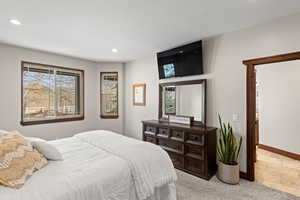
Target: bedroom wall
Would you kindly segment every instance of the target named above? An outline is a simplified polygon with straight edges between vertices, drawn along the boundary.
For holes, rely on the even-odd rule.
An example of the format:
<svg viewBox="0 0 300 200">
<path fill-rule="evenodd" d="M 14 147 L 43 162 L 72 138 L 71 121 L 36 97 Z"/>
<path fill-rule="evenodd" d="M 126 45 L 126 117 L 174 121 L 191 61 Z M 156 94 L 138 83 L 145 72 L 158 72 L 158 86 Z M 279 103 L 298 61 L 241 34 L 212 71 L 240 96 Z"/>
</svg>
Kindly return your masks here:
<svg viewBox="0 0 300 200">
<path fill-rule="evenodd" d="M 121 123 L 122 119 L 116 121 L 112 120 L 103 120 L 99 118 L 99 108 L 98 110 L 100 95 L 100 93 L 98 72 L 111 66 L 113 64 L 105 63 L 97 63 L 85 60 L 32 50 L 8 45 L 0 44 L 0 89 L 1 93 L 0 104 L 0 129 L 13 130 L 18 130 L 26 136 L 35 136 L 47 139 L 53 139 L 67 137 L 83 131 L 106 128 L 116 131 L 121 132 L 123 128 Z M 82 69 L 85 71 L 85 119 L 81 121 L 67 122 L 49 124 L 26 126 L 20 126 L 21 116 L 21 68 L 20 64 L 22 60 L 68 67 Z M 115 64 L 114 67 L 122 69 L 121 64 Z"/>
<path fill-rule="evenodd" d="M 299 104 L 300 98 L 299 87 L 300 79 L 299 81 L 300 71 L 300 60 L 262 65 L 257 67 L 257 80 L 259 84 L 258 90 L 259 94 L 259 143 L 293 153 L 300 154 L 300 148 L 299 143 L 300 139 L 299 128 L 300 120 L 299 116 L 300 110 Z"/>
<path fill-rule="evenodd" d="M 218 126 L 217 115 L 219 112 L 225 121 L 230 121 L 235 128 L 236 133 L 245 137 L 246 133 L 246 109 L 245 111 L 246 99 L 245 91 L 246 85 L 246 67 L 242 64 L 242 60 L 259 57 L 275 55 L 295 51 L 299 51 L 300 36 L 300 28 L 299 24 L 300 18 L 300 14 L 285 17 L 268 23 L 239 31 L 228 33 L 212 38 L 204 40 L 204 47 L 203 45 L 204 55 L 205 75 L 196 76 L 185 78 L 177 78 L 176 80 L 181 80 L 205 78 L 208 79 L 207 86 L 207 123 L 211 126 Z M 158 77 L 156 56 L 153 54 L 146 58 L 131 62 L 126 63 L 125 70 L 125 111 L 126 115 L 125 122 L 125 134 L 140 139 L 142 138 L 142 127 L 141 120 L 157 119 L 158 113 L 158 85 L 159 81 Z M 140 106 L 138 107 L 132 105 L 132 83 L 147 83 L 147 102 L 145 107 Z M 244 142 L 241 154 L 241 170 L 246 172 L 246 142 Z M 238 117 L 237 121 L 232 120 L 235 113 Z M 171 79 L 167 81 L 175 81 Z"/>
</svg>

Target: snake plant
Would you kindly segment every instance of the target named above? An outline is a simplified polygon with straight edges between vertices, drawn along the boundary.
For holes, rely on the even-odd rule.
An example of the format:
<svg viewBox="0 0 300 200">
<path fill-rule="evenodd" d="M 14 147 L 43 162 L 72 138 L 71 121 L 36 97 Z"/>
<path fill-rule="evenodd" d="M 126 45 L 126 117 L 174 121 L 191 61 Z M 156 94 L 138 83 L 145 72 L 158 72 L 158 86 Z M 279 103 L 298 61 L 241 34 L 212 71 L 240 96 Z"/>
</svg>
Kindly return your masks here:
<svg viewBox="0 0 300 200">
<path fill-rule="evenodd" d="M 233 133 L 233 129 L 231 125 L 228 123 L 227 125 L 223 123 L 221 118 L 219 114 L 220 132 L 220 136 L 219 141 L 217 145 L 217 152 L 219 160 L 220 161 L 225 164 L 230 165 L 236 165 L 238 160 L 238 157 L 240 152 L 242 141 L 242 137 L 241 137 L 238 142 L 237 140 Z"/>
</svg>

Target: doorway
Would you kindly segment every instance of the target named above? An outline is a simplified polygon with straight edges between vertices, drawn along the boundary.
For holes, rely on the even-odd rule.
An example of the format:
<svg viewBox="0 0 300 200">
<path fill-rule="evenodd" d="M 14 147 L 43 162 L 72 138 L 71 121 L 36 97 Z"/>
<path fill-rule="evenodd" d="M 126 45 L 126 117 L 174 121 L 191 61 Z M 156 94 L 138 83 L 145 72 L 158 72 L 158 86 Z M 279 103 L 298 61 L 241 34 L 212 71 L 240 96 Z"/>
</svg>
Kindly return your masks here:
<svg viewBox="0 0 300 200">
<path fill-rule="evenodd" d="M 274 157 L 274 155 L 268 153 L 270 149 L 266 149 L 260 148 L 257 155 L 257 145 L 258 143 L 256 135 L 258 134 L 257 129 L 259 124 L 259 117 L 257 117 L 256 101 L 257 96 L 256 85 L 257 87 L 256 73 L 256 69 L 266 64 L 286 62 L 296 60 L 300 60 L 300 52 L 294 52 L 296 53 L 291 53 L 273 56 L 254 59 L 243 61 L 243 64 L 247 65 L 246 80 L 246 98 L 247 102 L 246 106 L 247 106 L 246 110 L 247 126 L 247 169 L 246 178 L 251 181 L 255 181 L 255 162 L 257 158 L 260 159 L 260 157 L 265 156 Z M 282 151 L 281 154 L 290 153 Z M 294 155 L 290 154 L 290 156 L 297 156 L 297 154 Z M 263 147 L 259 145 L 258 146 Z M 260 134 L 264 133 L 259 133 Z"/>
</svg>

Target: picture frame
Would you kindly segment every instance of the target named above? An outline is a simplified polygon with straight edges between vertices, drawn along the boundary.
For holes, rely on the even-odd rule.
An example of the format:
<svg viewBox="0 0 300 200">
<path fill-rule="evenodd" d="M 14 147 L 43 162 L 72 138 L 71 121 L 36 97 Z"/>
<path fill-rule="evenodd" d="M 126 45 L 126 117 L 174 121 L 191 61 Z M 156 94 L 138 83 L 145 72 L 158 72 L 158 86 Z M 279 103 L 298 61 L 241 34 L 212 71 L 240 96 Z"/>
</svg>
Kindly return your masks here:
<svg viewBox="0 0 300 200">
<path fill-rule="evenodd" d="M 119 107 L 118 96 L 118 72 L 100 72 L 100 117 L 106 119 L 115 119 L 119 117 L 119 112 L 118 105 Z"/>
<path fill-rule="evenodd" d="M 133 105 L 138 106 L 145 106 L 146 104 L 146 84 L 134 84 L 133 87 Z"/>
</svg>

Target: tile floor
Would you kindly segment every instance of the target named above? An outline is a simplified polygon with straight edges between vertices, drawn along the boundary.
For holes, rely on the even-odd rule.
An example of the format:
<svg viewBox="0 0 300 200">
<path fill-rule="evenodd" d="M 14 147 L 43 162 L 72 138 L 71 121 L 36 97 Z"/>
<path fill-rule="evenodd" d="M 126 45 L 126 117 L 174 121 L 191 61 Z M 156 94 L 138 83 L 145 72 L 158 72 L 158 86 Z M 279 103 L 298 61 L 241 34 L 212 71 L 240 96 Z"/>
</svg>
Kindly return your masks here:
<svg viewBox="0 0 300 200">
<path fill-rule="evenodd" d="M 285 192 L 287 192 L 300 197 L 300 161 L 296 160 L 277 154 L 258 148 L 257 149 L 257 161 L 255 165 L 255 182 L 259 183 L 278 190 Z"/>
</svg>

